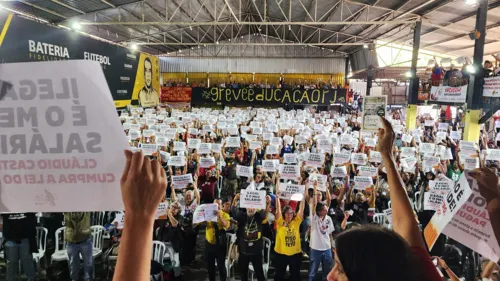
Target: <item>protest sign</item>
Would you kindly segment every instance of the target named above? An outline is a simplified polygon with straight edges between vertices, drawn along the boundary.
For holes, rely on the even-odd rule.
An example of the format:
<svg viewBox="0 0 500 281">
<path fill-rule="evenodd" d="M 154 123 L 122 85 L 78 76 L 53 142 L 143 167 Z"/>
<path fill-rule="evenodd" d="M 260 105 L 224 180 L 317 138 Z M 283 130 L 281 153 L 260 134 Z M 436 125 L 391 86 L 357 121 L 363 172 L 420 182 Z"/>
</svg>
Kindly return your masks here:
<svg viewBox="0 0 500 281">
<path fill-rule="evenodd" d="M 184 142 L 179 142 L 178 141 L 174 142 L 173 152 L 174 151 L 185 151 L 186 149 L 186 143 Z"/>
<path fill-rule="evenodd" d="M 152 156 L 157 154 L 157 145 L 155 144 L 147 144 L 139 143 L 139 147 L 143 152 L 144 155 Z"/>
<path fill-rule="evenodd" d="M 447 123 L 439 123 L 438 128 L 439 131 L 447 131 L 448 129 L 449 124 Z"/>
<path fill-rule="evenodd" d="M 340 136 L 340 143 L 344 145 L 352 145 L 352 135 L 348 134 L 344 134 Z"/>
<path fill-rule="evenodd" d="M 434 153 L 435 151 L 435 144 L 429 143 L 423 143 L 423 142 L 419 144 L 419 150 L 421 154 L 430 153 Z"/>
<path fill-rule="evenodd" d="M 363 153 L 352 153 L 351 156 L 351 163 L 353 164 L 362 165 L 366 165 L 367 159 L 367 155 Z"/>
<path fill-rule="evenodd" d="M 286 164 L 296 164 L 297 162 L 297 154 L 293 153 L 284 153 L 283 156 L 283 162 Z"/>
<path fill-rule="evenodd" d="M 439 154 L 440 159 L 443 160 L 452 160 L 453 158 L 452 151 L 451 153 L 451 148 L 447 148 Z"/>
<path fill-rule="evenodd" d="M 440 158 L 438 157 L 436 157 L 424 156 L 423 160 L 423 164 L 424 168 L 428 168 L 430 169 L 438 166 L 440 162 Z"/>
<path fill-rule="evenodd" d="M 351 158 L 351 154 L 350 152 L 348 153 L 343 152 L 339 153 L 334 153 L 334 158 L 333 156 L 334 164 L 342 165 L 346 163 L 349 163 Z"/>
<path fill-rule="evenodd" d="M 486 156 L 485 160 L 496 161 L 500 161 L 500 149 L 487 149 Z"/>
<path fill-rule="evenodd" d="M 443 194 L 443 192 L 434 190 L 430 190 L 430 191 L 424 193 L 424 204 L 423 206 L 424 210 L 431 210 L 433 211 L 438 210 L 444 198 L 444 195 L 446 195 L 446 193 Z"/>
<path fill-rule="evenodd" d="M 365 138 L 364 142 L 367 147 L 376 147 L 376 139 L 374 138 Z"/>
<path fill-rule="evenodd" d="M 309 153 L 307 158 L 306 160 L 306 164 L 309 166 L 318 167 L 322 167 L 324 160 L 325 155 L 324 154 L 316 153 Z"/>
<path fill-rule="evenodd" d="M 157 208 L 156 214 L 155 217 L 156 220 L 161 219 L 167 219 L 167 210 L 169 205 L 168 202 L 161 202 Z"/>
<path fill-rule="evenodd" d="M 403 166 L 409 169 L 414 169 L 415 166 L 417 162 L 417 159 L 413 156 L 411 157 L 401 158 L 401 162 L 402 166 Z"/>
<path fill-rule="evenodd" d="M 253 175 L 253 167 L 240 165 L 237 165 L 236 170 L 236 175 L 240 177 L 252 177 Z"/>
<path fill-rule="evenodd" d="M 254 150 L 258 148 L 261 148 L 262 144 L 262 142 L 260 141 L 251 141 L 249 147 L 249 149 Z"/>
<path fill-rule="evenodd" d="M 318 174 L 317 173 L 315 174 L 310 175 L 310 188 L 313 188 L 314 181 L 318 181 L 317 190 L 324 192 L 326 192 L 326 190 L 328 177 L 329 176 L 325 175 Z"/>
<path fill-rule="evenodd" d="M 437 132 L 436 134 L 436 138 L 438 139 L 445 140 L 447 136 L 447 133 L 445 132 Z"/>
<path fill-rule="evenodd" d="M 116 228 L 121 230 L 122 229 L 124 228 L 125 217 L 125 213 L 123 212 L 118 212 L 116 213 L 115 214 L 115 218 L 112 223 L 115 224 L 116 224 Z"/>
<path fill-rule="evenodd" d="M 317 149 L 322 150 L 326 152 L 331 152 L 332 150 L 332 144 L 330 139 L 318 139 L 317 144 Z"/>
<path fill-rule="evenodd" d="M 270 145 L 279 146 L 282 144 L 282 140 L 281 137 L 273 137 L 270 142 Z"/>
<path fill-rule="evenodd" d="M 213 222 L 217 222 L 217 217 L 216 213 L 219 209 L 218 204 L 214 203 L 210 204 L 204 204 L 197 206 L 193 214 L 193 224 L 197 224 L 199 223 L 211 221 Z"/>
<path fill-rule="evenodd" d="M 204 157 L 200 158 L 200 167 L 203 168 L 209 168 L 216 165 L 214 157 L 209 157 L 203 158 Z"/>
<path fill-rule="evenodd" d="M 191 173 L 186 174 L 176 176 L 172 176 L 172 183 L 175 189 L 181 189 L 185 188 L 188 184 L 193 183 L 193 178 Z"/>
<path fill-rule="evenodd" d="M 299 185 L 287 183 L 288 184 L 284 184 L 284 186 L 280 187 L 279 193 L 279 197 L 280 199 L 291 200 L 293 195 L 296 194 L 304 194 L 305 190 L 305 186 L 303 185 Z"/>
<path fill-rule="evenodd" d="M 168 153 L 164 151 L 160 151 L 160 156 L 162 163 L 166 163 L 168 160 L 170 156 L 170 153 Z"/>
<path fill-rule="evenodd" d="M 268 145 L 266 150 L 266 154 L 268 155 L 272 155 L 279 154 L 279 147 L 277 146 L 272 145 Z"/>
<path fill-rule="evenodd" d="M 221 151 L 221 144 L 217 143 L 212 143 L 211 146 L 211 151 L 215 153 L 220 153 Z"/>
<path fill-rule="evenodd" d="M 427 127 L 433 127 L 434 125 L 434 120 L 430 120 L 428 119 L 424 121 L 424 125 Z"/>
<path fill-rule="evenodd" d="M 439 207 L 429 223 L 424 230 L 424 237 L 429 249 L 432 249 L 438 237 L 446 226 L 453 218 L 457 212 L 468 199 L 472 193 L 472 190 L 469 185 L 466 173 L 462 173 L 458 181 L 445 197 L 440 207 Z"/>
<path fill-rule="evenodd" d="M 265 209 L 266 207 L 266 191 L 262 190 L 253 190 L 243 189 L 241 190 L 240 199 L 240 207 L 242 208 L 246 208 Z"/>
<path fill-rule="evenodd" d="M 450 134 L 450 138 L 456 140 L 461 140 L 461 133 L 457 131 L 451 131 Z"/>
<path fill-rule="evenodd" d="M 332 177 L 343 178 L 347 176 L 347 171 L 345 166 L 341 166 L 339 167 L 332 167 L 331 171 L 331 175 Z"/>
<path fill-rule="evenodd" d="M 211 152 L 211 143 L 200 143 L 198 147 L 197 152 L 199 154 L 210 154 Z"/>
<path fill-rule="evenodd" d="M 280 178 L 287 179 L 291 179 L 296 180 L 300 175 L 300 169 L 299 165 L 288 165 L 284 164 L 279 166 L 279 170 Z"/>
<path fill-rule="evenodd" d="M 120 194 L 120 179 L 125 163 L 123 151 L 129 148 L 123 128 L 117 115 L 109 88 L 99 64 L 92 61 L 56 61 L 48 62 L 0 64 L 0 157 L 9 167 L 0 169 L 1 195 L 0 212 L 56 212 L 122 210 L 123 206 Z"/>
<path fill-rule="evenodd" d="M 387 219 L 389 224 L 392 224 L 392 209 L 385 209 L 387 210 L 383 210 L 383 212 L 385 215 Z"/>
<path fill-rule="evenodd" d="M 365 189 L 370 187 L 373 185 L 373 181 L 371 177 L 363 176 L 355 176 L 354 179 L 354 184 L 355 182 L 354 188 L 357 189 Z"/>
<path fill-rule="evenodd" d="M 375 131 L 379 129 L 377 128 L 382 128 L 382 125 L 380 117 L 385 117 L 386 110 L 387 106 L 387 96 L 366 96 L 363 101 L 363 105 L 362 118 L 363 118 L 362 125 L 362 130 L 371 131 Z"/>
<path fill-rule="evenodd" d="M 378 171 L 378 169 L 374 167 L 364 166 L 358 166 L 359 176 L 366 176 L 373 177 L 377 175 Z"/>
<path fill-rule="evenodd" d="M 262 160 L 262 171 L 268 172 L 272 172 L 276 171 L 279 167 L 279 159 L 278 162 L 278 166 L 275 165 L 276 161 L 274 160 Z"/>
<path fill-rule="evenodd" d="M 179 167 L 180 166 L 184 166 L 186 163 L 186 158 L 183 156 L 172 156 L 169 158 L 168 165 L 169 166 L 175 166 Z"/>
<path fill-rule="evenodd" d="M 464 169 L 467 170 L 473 170 L 477 168 L 479 168 L 480 164 L 479 162 L 479 158 L 470 158 L 468 157 L 464 159 Z"/>
<path fill-rule="evenodd" d="M 169 145 L 169 140 L 165 137 L 157 137 L 156 140 L 156 144 L 159 146 L 165 147 Z"/>
<path fill-rule="evenodd" d="M 296 135 L 295 138 L 295 143 L 298 144 L 303 144 L 307 143 L 307 137 L 303 135 Z"/>
<path fill-rule="evenodd" d="M 225 147 L 230 148 L 239 148 L 240 146 L 240 137 L 227 137 L 225 140 Z"/>
<path fill-rule="evenodd" d="M 256 135 L 260 135 L 263 134 L 263 129 L 261 128 L 253 128 L 252 131 L 252 133 Z"/>
<path fill-rule="evenodd" d="M 413 136 L 412 135 L 404 134 L 402 137 L 402 141 L 409 143 L 411 143 L 413 139 Z"/>
<path fill-rule="evenodd" d="M 369 162 L 377 163 L 381 163 L 382 161 L 382 156 L 380 152 L 375 151 L 371 150 L 370 153 L 369 158 Z"/>
</svg>

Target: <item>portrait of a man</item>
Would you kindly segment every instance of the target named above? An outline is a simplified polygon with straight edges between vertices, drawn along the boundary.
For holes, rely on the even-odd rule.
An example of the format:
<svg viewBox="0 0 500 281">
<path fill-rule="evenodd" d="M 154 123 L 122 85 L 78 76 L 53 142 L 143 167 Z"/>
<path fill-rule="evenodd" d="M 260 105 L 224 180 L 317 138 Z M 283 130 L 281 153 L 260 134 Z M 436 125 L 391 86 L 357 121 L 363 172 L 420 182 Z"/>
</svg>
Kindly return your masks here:
<svg viewBox="0 0 500 281">
<path fill-rule="evenodd" d="M 153 87 L 152 83 L 153 75 L 153 65 L 150 59 L 146 57 L 144 61 L 144 85 L 139 94 L 139 102 L 141 106 L 145 108 L 157 106 L 159 103 L 159 96 L 157 92 Z"/>
</svg>

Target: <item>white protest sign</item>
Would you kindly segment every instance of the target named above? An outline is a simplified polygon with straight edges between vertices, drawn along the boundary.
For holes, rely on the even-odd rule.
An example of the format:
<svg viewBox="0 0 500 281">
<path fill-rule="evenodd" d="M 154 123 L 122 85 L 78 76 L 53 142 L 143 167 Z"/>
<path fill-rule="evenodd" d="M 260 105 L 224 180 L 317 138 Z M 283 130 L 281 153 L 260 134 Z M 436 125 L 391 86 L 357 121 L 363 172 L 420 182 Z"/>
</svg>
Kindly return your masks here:
<svg viewBox="0 0 500 281">
<path fill-rule="evenodd" d="M 268 172 L 272 172 L 276 171 L 279 167 L 279 159 L 278 161 L 278 165 L 277 167 L 275 163 L 276 161 L 274 160 L 262 160 L 262 171 Z"/>
<path fill-rule="evenodd" d="M 442 177 L 436 180 L 430 180 L 429 183 L 429 189 L 443 192 L 448 192 L 453 188 L 455 183 L 451 180 L 446 177 Z"/>
<path fill-rule="evenodd" d="M 314 187 L 313 186 L 314 181 L 318 181 L 317 190 L 324 192 L 326 192 L 326 189 L 328 177 L 327 175 L 323 175 L 315 173 L 315 174 L 310 175 L 310 188 Z"/>
<path fill-rule="evenodd" d="M 184 166 L 186 163 L 186 158 L 183 156 L 171 156 L 168 161 L 168 166 Z"/>
<path fill-rule="evenodd" d="M 262 137 L 264 141 L 270 141 L 271 139 L 272 137 L 273 139 L 274 135 L 273 133 L 263 133 Z"/>
<path fill-rule="evenodd" d="M 161 219 L 167 219 L 167 214 L 168 204 L 169 206 L 168 202 L 161 202 L 157 208 L 156 214 L 155 217 L 156 220 Z"/>
<path fill-rule="evenodd" d="M 451 131 L 450 134 L 450 138 L 456 140 L 461 140 L 461 133 L 458 131 Z"/>
<path fill-rule="evenodd" d="M 346 163 L 349 163 L 351 159 L 351 155 L 350 151 L 349 153 L 340 152 L 342 153 L 334 153 L 333 160 L 334 160 L 334 164 L 342 165 Z"/>
<path fill-rule="evenodd" d="M 423 160 L 423 164 L 424 168 L 427 168 L 432 169 L 434 167 L 438 166 L 440 162 L 440 158 L 438 157 L 436 157 L 424 156 Z"/>
<path fill-rule="evenodd" d="M 251 141 L 249 147 L 249 149 L 254 150 L 258 148 L 261 148 L 262 144 L 262 142 L 260 141 Z"/>
<path fill-rule="evenodd" d="M 218 143 L 212 143 L 211 146 L 211 151 L 215 153 L 220 153 L 221 151 L 221 147 L 222 145 Z"/>
<path fill-rule="evenodd" d="M 216 165 L 214 157 L 210 157 L 202 158 L 204 157 L 200 158 L 200 167 L 203 168 L 208 168 Z"/>
<path fill-rule="evenodd" d="M 382 161 L 382 156 L 380 152 L 371 150 L 370 153 L 369 158 L 369 162 L 377 163 L 381 163 Z"/>
<path fill-rule="evenodd" d="M 266 150 L 266 154 L 268 155 L 272 155 L 279 154 L 279 147 L 274 145 L 268 145 Z"/>
<path fill-rule="evenodd" d="M 464 169 L 467 170 L 475 170 L 473 169 L 479 168 L 480 164 L 479 162 L 479 158 L 470 158 L 468 157 L 464 159 Z"/>
<path fill-rule="evenodd" d="M 262 190 L 251 190 L 243 189 L 241 190 L 240 199 L 240 207 L 242 208 L 246 208 L 265 209 L 266 207 L 266 191 Z"/>
<path fill-rule="evenodd" d="M 440 206 L 444 198 L 444 195 L 446 195 L 446 193 L 443 194 L 443 193 L 439 191 L 431 190 L 432 191 L 425 192 L 424 195 L 424 210 L 431 210 L 435 211 L 435 210 L 439 209 Z"/>
<path fill-rule="evenodd" d="M 324 160 L 325 156 L 324 154 L 316 153 L 309 153 L 307 158 L 306 161 L 307 165 L 309 166 L 318 167 L 322 167 Z"/>
<path fill-rule="evenodd" d="M 409 169 L 410 169 L 414 168 L 417 162 L 417 161 L 416 157 L 412 156 L 413 157 L 409 157 L 401 158 L 401 165 Z"/>
<path fill-rule="evenodd" d="M 283 162 L 287 164 L 296 164 L 297 162 L 297 154 L 293 153 L 284 153 L 283 156 Z"/>
<path fill-rule="evenodd" d="M 304 194 L 305 190 L 305 186 L 304 185 L 288 184 L 284 184 L 284 186 L 280 187 L 280 191 L 279 196 L 280 199 L 291 200 L 292 200 L 292 196 L 295 194 Z"/>
<path fill-rule="evenodd" d="M 240 177 L 252 177 L 253 175 L 253 167 L 240 165 L 237 165 L 236 170 L 236 175 Z"/>
<path fill-rule="evenodd" d="M 8 169 L 0 168 L 0 177 L 2 196 L 0 212 L 58 212 L 120 210 L 124 209 L 120 194 L 120 179 L 125 163 L 123 151 L 129 148 L 123 128 L 117 114 L 108 85 L 99 64 L 92 61 L 56 61 L 48 62 L 0 64 L 0 152 L 2 160 L 12 164 Z"/>
<path fill-rule="evenodd" d="M 380 117 L 385 117 L 386 110 L 387 106 L 387 96 L 368 96 L 364 97 L 363 104 L 362 119 L 363 117 L 362 126 L 362 130 L 373 131 L 379 130 L 377 129 L 382 127 L 382 123 Z"/>
<path fill-rule="evenodd" d="M 373 181 L 371 177 L 363 176 L 355 176 L 354 179 L 354 184 L 355 182 L 354 188 L 357 189 L 365 189 L 370 187 L 373 185 Z"/>
<path fill-rule="evenodd" d="M 419 150 L 421 154 L 431 153 L 432 155 L 435 151 L 435 144 L 429 143 L 423 143 L 423 142 L 419 144 Z"/>
<path fill-rule="evenodd" d="M 282 138 L 280 137 L 273 137 L 270 142 L 270 145 L 278 146 L 282 144 Z"/>
<path fill-rule="evenodd" d="M 159 146 L 164 146 L 164 147 L 168 146 L 169 142 L 169 140 L 165 137 L 157 137 L 156 140 L 156 144 Z"/>
<path fill-rule="evenodd" d="M 279 166 L 279 170 L 280 178 L 287 179 L 291 179 L 296 180 L 300 175 L 300 169 L 299 165 L 288 165 L 284 164 L 286 165 L 281 165 Z"/>
<path fill-rule="evenodd" d="M 448 129 L 449 124 L 447 123 L 439 123 L 438 128 L 439 131 L 447 131 Z"/>
<path fill-rule="evenodd" d="M 230 148 L 239 148 L 240 146 L 240 137 L 227 137 L 225 140 L 225 147 Z"/>
<path fill-rule="evenodd" d="M 181 189 L 186 187 L 189 183 L 193 183 L 192 173 L 189 173 L 188 174 L 175 176 L 172 176 L 172 183 L 175 189 Z"/>
<path fill-rule="evenodd" d="M 451 148 L 447 148 L 440 154 L 439 155 L 440 159 L 443 160 L 452 160 L 453 158 L 452 151 L 451 153 Z"/>
<path fill-rule="evenodd" d="M 385 209 L 387 210 L 383 210 L 383 212 L 385 215 L 387 219 L 389 224 L 392 224 L 392 209 Z"/>
<path fill-rule="evenodd" d="M 317 142 L 317 149 L 322 150 L 324 150 L 326 152 L 331 152 L 332 150 L 332 144 L 330 139 L 318 139 Z"/>
<path fill-rule="evenodd" d="M 211 153 L 211 149 L 212 145 L 211 143 L 200 143 L 198 147 L 197 152 L 199 154 L 209 154 Z"/>
<path fill-rule="evenodd" d="M 424 123 L 425 126 L 430 127 L 434 126 L 434 120 L 425 120 Z"/>
<path fill-rule="evenodd" d="M 373 177 L 377 175 L 378 171 L 378 169 L 374 167 L 364 166 L 358 166 L 359 176 L 366 176 Z"/>
<path fill-rule="evenodd" d="M 457 212 L 468 199 L 472 193 L 472 190 L 469 185 L 466 173 L 462 173 L 459 180 L 446 196 L 441 205 L 436 211 L 436 212 L 429 223 L 424 230 L 424 237 L 429 249 L 432 249 L 438 237 L 446 226 L 453 218 Z"/>
<path fill-rule="evenodd" d="M 412 135 L 404 134 L 402 137 L 402 141 L 409 143 L 411 143 L 413 139 L 413 136 Z"/>
<path fill-rule="evenodd" d="M 139 148 L 142 150 L 144 155 L 148 155 L 150 156 L 156 153 L 157 151 L 157 145 L 155 144 L 147 144 L 139 143 Z"/>
<path fill-rule="evenodd" d="M 400 148 L 401 154 L 402 157 L 406 157 L 415 156 L 415 148 L 413 147 L 402 147 Z"/>
<path fill-rule="evenodd" d="M 298 144 L 303 144 L 307 143 L 307 137 L 303 135 L 296 135 L 295 138 L 295 143 Z"/>
<path fill-rule="evenodd" d="M 332 167 L 331 171 L 331 175 L 332 177 L 343 178 L 347 176 L 347 171 L 345 166 L 340 166 L 338 167 Z"/>
<path fill-rule="evenodd" d="M 179 142 L 178 141 L 174 142 L 173 152 L 174 151 L 185 151 L 186 149 L 186 143 L 184 142 Z"/>
<path fill-rule="evenodd" d="M 217 219 L 216 212 L 219 209 L 218 204 L 214 203 L 210 204 L 204 204 L 197 206 L 193 214 L 193 224 L 196 224 L 201 223 L 207 221 L 217 222 Z"/>
<path fill-rule="evenodd" d="M 340 136 L 340 143 L 344 145 L 352 145 L 352 135 L 348 134 L 344 134 Z"/>
<path fill-rule="evenodd" d="M 376 139 L 374 138 L 365 138 L 364 142 L 367 147 L 376 147 Z"/>
<path fill-rule="evenodd" d="M 437 132 L 436 134 L 436 138 L 443 140 L 445 140 L 447 136 L 447 133 L 445 132 Z"/>
<path fill-rule="evenodd" d="M 352 153 L 351 156 L 351 163 L 353 164 L 362 165 L 366 165 L 367 159 L 367 155 L 363 153 Z"/>
<path fill-rule="evenodd" d="M 495 161 L 500 161 L 500 149 L 487 149 L 486 158 L 485 158 L 486 160 Z"/>
</svg>

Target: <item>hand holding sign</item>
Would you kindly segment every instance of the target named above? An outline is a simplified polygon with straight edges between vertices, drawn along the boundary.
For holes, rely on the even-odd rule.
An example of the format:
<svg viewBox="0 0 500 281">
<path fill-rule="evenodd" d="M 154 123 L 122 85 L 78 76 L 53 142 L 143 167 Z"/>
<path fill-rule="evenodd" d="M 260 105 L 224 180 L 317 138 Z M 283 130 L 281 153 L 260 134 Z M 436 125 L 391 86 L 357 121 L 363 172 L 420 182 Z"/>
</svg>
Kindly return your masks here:
<svg viewBox="0 0 500 281">
<path fill-rule="evenodd" d="M 488 202 L 496 198 L 500 198 L 500 187 L 498 183 L 498 179 L 497 175 L 488 168 L 484 167 L 483 168 L 477 169 L 469 173 L 473 178 L 477 180 L 480 193 Z"/>
</svg>

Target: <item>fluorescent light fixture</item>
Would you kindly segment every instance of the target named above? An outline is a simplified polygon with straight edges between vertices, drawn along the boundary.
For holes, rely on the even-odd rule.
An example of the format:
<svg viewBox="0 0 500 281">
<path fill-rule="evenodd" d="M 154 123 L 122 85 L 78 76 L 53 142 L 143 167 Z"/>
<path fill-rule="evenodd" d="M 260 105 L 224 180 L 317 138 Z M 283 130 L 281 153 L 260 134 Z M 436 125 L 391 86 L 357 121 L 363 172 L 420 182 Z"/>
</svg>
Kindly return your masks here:
<svg viewBox="0 0 500 281">
<path fill-rule="evenodd" d="M 411 71 L 409 71 L 405 73 L 405 75 L 407 78 L 411 78 L 413 76 Z"/>
<path fill-rule="evenodd" d="M 71 24 L 71 28 L 75 30 L 80 30 L 82 26 L 81 26 L 80 22 L 76 21 L 75 21 Z"/>
<path fill-rule="evenodd" d="M 365 45 L 364 43 L 363 48 L 368 49 L 368 45 L 366 43 Z"/>
<path fill-rule="evenodd" d="M 465 0 L 465 3 L 468 5 L 476 5 L 477 4 L 477 0 Z"/>
<path fill-rule="evenodd" d="M 190 27 L 189 25 L 190 30 L 193 30 L 191 25 Z"/>
<path fill-rule="evenodd" d="M 476 69 L 474 65 L 467 65 L 465 68 L 465 69 L 467 72 L 472 74 L 476 73 Z"/>
<path fill-rule="evenodd" d="M 137 50 L 138 48 L 137 44 L 132 44 L 131 47 L 132 50 Z"/>
<path fill-rule="evenodd" d="M 219 41 L 216 41 L 216 44 L 219 44 Z"/>
</svg>

